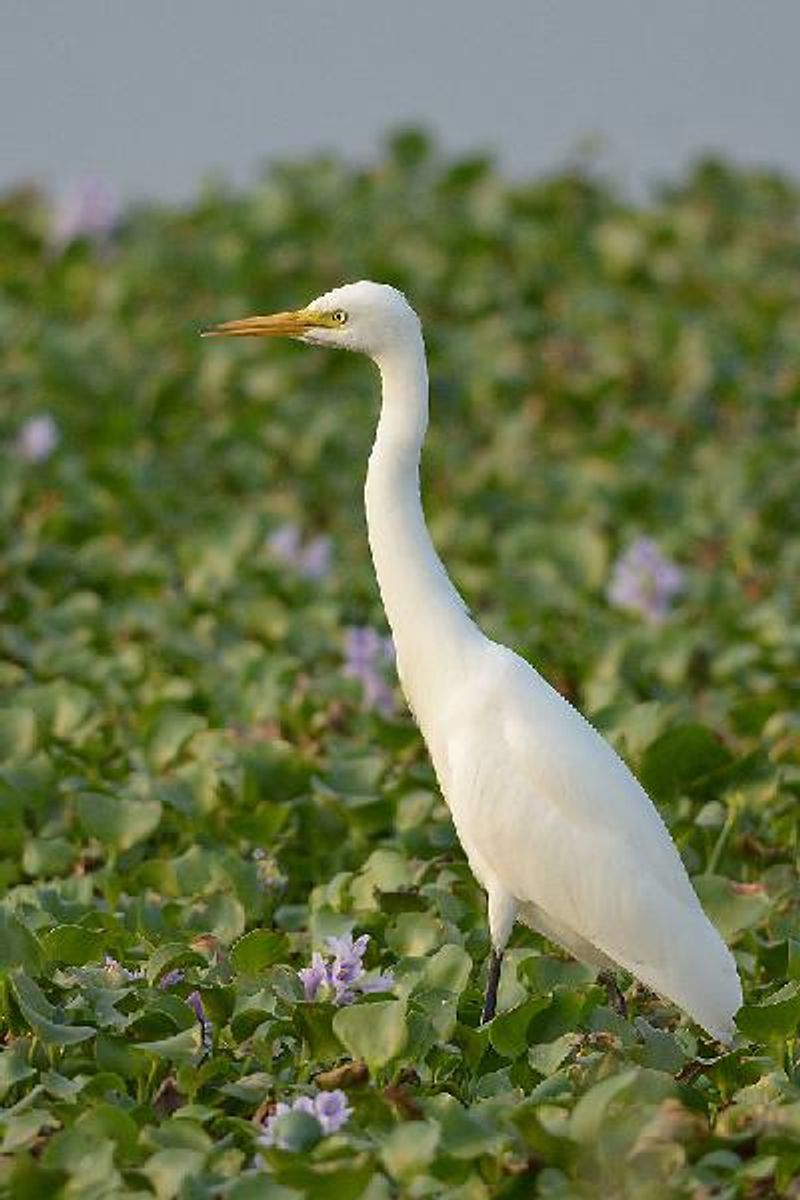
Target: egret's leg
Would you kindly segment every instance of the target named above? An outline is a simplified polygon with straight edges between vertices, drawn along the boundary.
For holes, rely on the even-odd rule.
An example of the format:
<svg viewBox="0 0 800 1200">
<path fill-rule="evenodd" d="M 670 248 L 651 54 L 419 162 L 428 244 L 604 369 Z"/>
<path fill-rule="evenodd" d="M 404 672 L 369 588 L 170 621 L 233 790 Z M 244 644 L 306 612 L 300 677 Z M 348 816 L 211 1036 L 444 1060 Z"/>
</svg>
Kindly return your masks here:
<svg viewBox="0 0 800 1200">
<path fill-rule="evenodd" d="M 494 1018 L 496 1009 L 497 994 L 500 977 L 503 954 L 492 948 L 489 961 L 485 999 L 481 1020 L 482 1025 Z"/>
<path fill-rule="evenodd" d="M 516 918 L 518 906 L 516 900 L 500 887 L 493 886 L 488 889 L 488 917 L 492 946 L 488 968 L 486 993 L 481 1023 L 485 1023 L 493 1019 L 496 1010 L 497 996 L 504 950 Z"/>
<path fill-rule="evenodd" d="M 605 987 L 609 1005 L 614 1012 L 620 1017 L 627 1018 L 627 1004 L 624 996 L 618 985 L 614 974 L 608 970 L 601 970 L 597 976 L 597 981 Z"/>
</svg>

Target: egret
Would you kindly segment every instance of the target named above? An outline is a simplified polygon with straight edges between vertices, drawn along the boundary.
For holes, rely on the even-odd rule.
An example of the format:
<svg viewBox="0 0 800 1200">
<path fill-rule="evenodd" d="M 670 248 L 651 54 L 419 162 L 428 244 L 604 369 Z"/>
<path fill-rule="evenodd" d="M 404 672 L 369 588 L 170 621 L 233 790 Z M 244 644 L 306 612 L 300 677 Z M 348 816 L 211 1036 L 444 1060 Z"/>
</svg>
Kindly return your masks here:
<svg viewBox="0 0 800 1200">
<path fill-rule="evenodd" d="M 336 288 L 297 310 L 224 322 L 205 332 L 211 336 L 287 336 L 309 344 L 366 353 L 378 367 L 382 385 L 382 403 L 364 488 L 368 538 L 384 609 L 394 639 L 400 683 L 429 750 L 438 781 L 472 871 L 486 892 L 491 943 L 483 1021 L 493 1019 L 503 953 L 517 919 L 598 971 L 624 970 L 685 1011 L 715 1039 L 729 1043 L 735 1033 L 733 1017 L 741 1002 L 741 988 L 733 955 L 705 914 L 665 824 L 642 786 L 596 729 L 524 659 L 481 633 L 438 557 L 425 522 L 419 483 L 420 454 L 428 423 L 428 373 L 420 320 L 402 293 L 391 286 L 363 280 Z"/>
</svg>

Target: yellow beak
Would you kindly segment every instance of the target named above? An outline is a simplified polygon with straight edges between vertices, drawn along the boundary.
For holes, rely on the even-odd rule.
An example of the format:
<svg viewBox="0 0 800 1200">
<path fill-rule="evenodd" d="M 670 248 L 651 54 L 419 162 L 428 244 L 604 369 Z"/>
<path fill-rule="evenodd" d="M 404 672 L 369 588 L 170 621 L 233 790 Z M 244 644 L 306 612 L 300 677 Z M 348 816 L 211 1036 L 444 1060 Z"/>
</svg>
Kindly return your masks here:
<svg viewBox="0 0 800 1200">
<path fill-rule="evenodd" d="M 202 332 L 201 336 L 205 337 L 290 336 L 299 337 L 312 328 L 329 325 L 327 314 L 316 313 L 304 309 L 261 316 L 259 315 L 224 322 Z"/>
</svg>

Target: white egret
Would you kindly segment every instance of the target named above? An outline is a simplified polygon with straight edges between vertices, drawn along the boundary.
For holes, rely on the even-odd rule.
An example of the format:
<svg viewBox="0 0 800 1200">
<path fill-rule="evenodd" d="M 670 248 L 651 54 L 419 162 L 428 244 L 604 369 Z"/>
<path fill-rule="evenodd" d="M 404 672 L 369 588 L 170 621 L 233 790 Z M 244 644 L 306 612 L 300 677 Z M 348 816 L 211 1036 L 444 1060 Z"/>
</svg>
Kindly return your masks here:
<svg viewBox="0 0 800 1200">
<path fill-rule="evenodd" d="M 365 486 L 368 537 L 382 599 L 395 644 L 400 682 L 430 752 L 436 774 L 473 873 L 486 891 L 492 948 L 483 1020 L 494 1017 L 502 954 L 517 918 L 601 972 L 623 967 L 652 990 L 681 1007 L 714 1037 L 727 1042 L 734 1036 L 733 1017 L 742 1000 L 735 960 L 702 908 L 666 826 L 643 788 L 594 727 L 515 652 L 488 639 L 476 626 L 433 547 L 425 522 L 419 487 L 419 459 L 428 421 L 428 376 L 420 320 L 401 293 L 389 286 L 363 280 L 331 291 L 299 310 L 229 321 L 207 331 L 220 336 L 289 336 L 310 344 L 363 352 L 375 361 L 382 379 L 382 404 Z"/>
</svg>

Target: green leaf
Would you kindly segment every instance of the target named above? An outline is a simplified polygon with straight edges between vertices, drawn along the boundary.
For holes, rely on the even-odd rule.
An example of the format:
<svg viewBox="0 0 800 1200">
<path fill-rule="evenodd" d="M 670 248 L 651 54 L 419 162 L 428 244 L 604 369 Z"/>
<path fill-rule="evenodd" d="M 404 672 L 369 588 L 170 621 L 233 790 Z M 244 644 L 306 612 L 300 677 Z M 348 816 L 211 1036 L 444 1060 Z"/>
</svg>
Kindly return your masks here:
<svg viewBox="0 0 800 1200">
<path fill-rule="evenodd" d="M 28 875 L 39 878 L 67 873 L 73 865 L 78 855 L 78 849 L 65 838 L 56 837 L 54 838 L 33 838 L 27 841 L 24 847 L 22 861 L 24 870 Z"/>
<path fill-rule="evenodd" d="M 34 1144 L 42 1132 L 57 1128 L 59 1121 L 48 1109 L 33 1107 L 8 1114 L 3 1119 L 4 1131 L 0 1146 L 0 1154 L 11 1154 Z"/>
<path fill-rule="evenodd" d="M 0 907 L 0 968 L 5 969 L 20 968 L 30 975 L 39 975 L 43 958 L 42 948 L 37 938 L 15 915 L 4 908 Z"/>
<path fill-rule="evenodd" d="M 277 1142 L 281 1147 L 294 1152 L 305 1152 L 311 1149 L 320 1141 L 322 1134 L 322 1129 L 316 1117 L 309 1113 L 301 1111 L 291 1111 L 282 1115 L 275 1120 L 274 1129 Z"/>
<path fill-rule="evenodd" d="M 402 1183 L 410 1180 L 425 1170 L 433 1160 L 440 1137 L 440 1126 L 431 1122 L 412 1121 L 403 1123 L 392 1130 L 383 1140 L 380 1152 L 381 1160 L 392 1178 Z"/>
<path fill-rule="evenodd" d="M 46 1046 L 65 1046 L 81 1042 L 95 1036 L 96 1030 L 90 1026 L 64 1024 L 58 1018 L 58 1014 L 36 983 L 21 971 L 14 971 L 10 977 L 12 989 L 20 1009 L 27 1022 Z"/>
<path fill-rule="evenodd" d="M 41 940 L 42 949 L 48 961 L 76 965 L 83 965 L 89 962 L 98 961 L 102 958 L 102 942 L 98 940 L 97 932 L 82 926 L 74 925 L 59 925 L 43 934 Z"/>
<path fill-rule="evenodd" d="M 177 709 L 168 709 L 159 715 L 149 737 L 148 750 L 149 758 L 156 770 L 162 770 L 178 757 L 193 736 L 206 728 L 206 721 L 197 714 Z"/>
<path fill-rule="evenodd" d="M 532 1068 L 544 1077 L 549 1077 L 556 1072 L 569 1055 L 575 1046 L 578 1035 L 568 1033 L 550 1042 L 531 1045 L 528 1052 L 528 1060 Z"/>
<path fill-rule="evenodd" d="M 572 1113 L 570 1121 L 570 1134 L 577 1142 L 588 1145 L 596 1141 L 610 1106 L 614 1100 L 632 1086 L 637 1078 L 638 1069 L 632 1068 L 610 1076 L 593 1085 L 578 1101 Z"/>
<path fill-rule="evenodd" d="M 22 707 L 16 708 L 0 709 L 0 761 L 12 761 L 28 758 L 34 751 L 37 733 L 37 728 L 35 714 L 29 709 Z"/>
<path fill-rule="evenodd" d="M 87 833 L 95 837 L 105 845 L 124 851 L 148 837 L 159 825 L 162 809 L 159 801 L 115 798 L 101 793 L 83 792 L 77 798 L 77 811 L 79 819 Z"/>
<path fill-rule="evenodd" d="M 113 1036 L 100 1032 L 95 1041 L 95 1053 L 98 1066 L 101 1070 L 133 1080 L 144 1078 L 151 1069 L 152 1061 L 139 1048 L 120 1037 Z"/>
<path fill-rule="evenodd" d="M 735 1018 L 738 1028 L 747 1036 L 760 1042 L 775 1037 L 784 1038 L 794 1034 L 800 1021 L 800 982 L 791 981 L 760 1004 L 746 1004 L 741 1007 Z"/>
<path fill-rule="evenodd" d="M 596 973 L 589 967 L 577 961 L 567 961 L 547 955 L 532 955 L 519 964 L 518 973 L 521 978 L 528 982 L 533 992 L 539 994 L 552 992 L 554 988 L 561 986 L 575 988 L 592 981 Z"/>
<path fill-rule="evenodd" d="M 152 985 L 158 982 L 163 975 L 174 969 L 192 966 L 202 967 L 206 965 L 206 960 L 202 954 L 192 949 L 184 943 L 176 942 L 167 942 L 157 947 L 148 961 L 145 969 L 147 981 Z"/>
<path fill-rule="evenodd" d="M 151 1156 L 141 1168 L 142 1172 L 150 1180 L 158 1200 L 173 1200 L 181 1194 L 183 1186 L 200 1174 L 204 1167 L 207 1153 L 196 1149 L 173 1147 L 160 1150 Z"/>
<path fill-rule="evenodd" d="M 412 911 L 400 913 L 388 928 L 386 934 L 386 945 L 399 956 L 423 956 L 428 954 L 442 942 L 444 931 L 441 921 L 429 913 Z M 382 906 L 386 912 L 385 899 L 383 895 Z"/>
<path fill-rule="evenodd" d="M 83 726 L 93 709 L 92 693 L 85 689 L 62 679 L 33 690 L 31 702 L 40 720 L 50 725 L 52 732 L 57 738 L 69 739 Z"/>
<path fill-rule="evenodd" d="M 443 1094 L 434 1098 L 430 1105 L 430 1111 L 441 1125 L 441 1149 L 443 1153 L 461 1159 L 474 1159 L 486 1154 L 497 1154 L 505 1137 L 489 1123 L 478 1111 L 466 1109 L 452 1096 Z"/>
<path fill-rule="evenodd" d="M 0 1101 L 4 1098 L 6 1094 L 15 1084 L 35 1075 L 36 1071 L 29 1063 L 32 1041 L 28 1038 L 19 1038 L 11 1043 L 7 1048 L 0 1052 Z"/>
<path fill-rule="evenodd" d="M 606 1124 L 614 1118 L 614 1109 L 629 1107 L 640 1108 L 658 1103 L 675 1094 L 677 1087 L 673 1078 L 663 1072 L 634 1067 L 606 1077 L 593 1085 L 581 1096 L 572 1112 L 569 1122 L 570 1136 L 581 1145 L 588 1146 L 596 1142 Z"/>
<path fill-rule="evenodd" d="M 703 875 L 694 877 L 693 883 L 706 913 L 726 941 L 732 941 L 741 931 L 759 924 L 766 918 L 771 906 L 766 890 L 760 885 L 743 884 L 715 875 Z"/>
<path fill-rule="evenodd" d="M 79 1132 L 97 1140 L 109 1140 L 115 1143 L 119 1154 L 126 1158 L 134 1157 L 139 1137 L 139 1128 L 134 1118 L 115 1105 L 101 1102 L 85 1110 L 76 1120 L 74 1128 Z"/>
<path fill-rule="evenodd" d="M 263 929 L 255 929 L 244 935 L 232 946 L 230 954 L 232 964 L 236 971 L 242 974 L 257 975 L 265 968 L 285 958 L 288 952 L 288 939 L 284 933 Z"/>
<path fill-rule="evenodd" d="M 656 798 L 665 801 L 673 799 L 683 793 L 695 791 L 709 775 L 730 763 L 731 755 L 711 731 L 697 724 L 685 724 L 671 728 L 650 744 L 644 755 L 640 770 L 640 778 L 646 790 Z"/>
<path fill-rule="evenodd" d="M 185 926 L 203 934 L 212 934 L 221 942 L 227 945 L 242 936 L 246 920 L 244 907 L 236 897 L 226 892 L 219 892 L 194 905 L 185 922 Z"/>
<path fill-rule="evenodd" d="M 256 1173 L 240 1176 L 225 1193 L 226 1200 L 303 1200 L 303 1194 L 298 1190 L 284 1186 L 265 1177 L 264 1172 L 260 1171 Z"/>
<path fill-rule="evenodd" d="M 201 1048 L 201 1034 L 197 1023 L 174 1035 L 165 1038 L 136 1043 L 135 1049 L 149 1053 L 175 1063 L 191 1063 Z"/>
<path fill-rule="evenodd" d="M 106 1190 L 106 1194 L 112 1192 L 119 1177 L 113 1167 L 114 1145 L 108 1138 L 101 1138 L 90 1132 L 85 1132 L 73 1127 L 55 1134 L 47 1144 L 43 1156 L 45 1166 L 65 1171 L 71 1176 L 73 1187 L 78 1184 L 78 1194 L 102 1194 L 93 1191 L 94 1185 L 99 1185 Z"/>
<path fill-rule="evenodd" d="M 787 976 L 789 980 L 800 980 L 800 939 L 793 937 L 787 938 Z"/>
<path fill-rule="evenodd" d="M 337 1058 L 340 1048 L 337 1038 L 333 1031 L 334 1010 L 332 1005 L 322 1003 L 306 1002 L 295 1006 L 293 1013 L 293 1020 L 301 1035 L 307 1043 L 310 1058 L 315 1061 Z"/>
<path fill-rule="evenodd" d="M 527 1031 L 535 1014 L 550 1006 L 550 999 L 545 996 L 537 996 L 529 999 L 510 1011 L 497 1015 L 489 1025 L 489 1036 L 493 1048 L 504 1057 L 517 1058 L 527 1051 L 529 1045 Z"/>
<path fill-rule="evenodd" d="M 440 948 L 427 962 L 423 979 L 424 987 L 432 989 L 442 989 L 460 995 L 468 983 L 472 967 L 472 959 L 460 945 L 448 944 Z"/>
<path fill-rule="evenodd" d="M 674 1075 L 684 1066 L 687 1060 L 687 1055 L 674 1035 L 652 1025 L 643 1018 L 639 1016 L 635 1022 L 636 1028 L 642 1037 L 644 1045 L 637 1057 L 642 1066 Z"/>
<path fill-rule="evenodd" d="M 365 1061 L 371 1072 L 375 1072 L 400 1055 L 406 1044 L 408 1037 L 405 1002 L 396 1000 L 388 1000 L 371 1003 L 361 1003 L 339 1010 L 333 1020 L 333 1031 L 353 1058 Z"/>
</svg>

